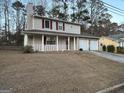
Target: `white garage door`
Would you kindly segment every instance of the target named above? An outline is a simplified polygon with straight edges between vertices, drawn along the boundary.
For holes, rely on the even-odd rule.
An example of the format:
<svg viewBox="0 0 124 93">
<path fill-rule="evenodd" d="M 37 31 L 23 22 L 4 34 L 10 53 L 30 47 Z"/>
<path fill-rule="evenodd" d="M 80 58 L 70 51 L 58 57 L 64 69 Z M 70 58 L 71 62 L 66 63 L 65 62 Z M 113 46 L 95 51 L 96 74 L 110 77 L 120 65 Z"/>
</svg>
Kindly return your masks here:
<svg viewBox="0 0 124 93">
<path fill-rule="evenodd" d="M 80 39 L 79 42 L 79 48 L 85 50 L 89 50 L 89 40 L 85 39 Z"/>
<path fill-rule="evenodd" d="M 120 46 L 123 47 L 124 47 L 124 42 L 120 42 Z"/>
<path fill-rule="evenodd" d="M 98 40 L 90 40 L 90 50 L 98 50 Z"/>
</svg>

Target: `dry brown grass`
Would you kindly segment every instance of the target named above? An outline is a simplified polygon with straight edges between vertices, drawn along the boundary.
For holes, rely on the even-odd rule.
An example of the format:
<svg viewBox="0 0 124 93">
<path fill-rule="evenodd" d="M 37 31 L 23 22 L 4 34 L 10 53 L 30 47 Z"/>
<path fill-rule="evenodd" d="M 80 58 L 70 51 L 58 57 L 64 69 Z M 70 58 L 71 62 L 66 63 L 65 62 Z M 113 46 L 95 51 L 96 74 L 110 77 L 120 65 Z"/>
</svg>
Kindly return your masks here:
<svg viewBox="0 0 124 93">
<path fill-rule="evenodd" d="M 55 54 L 57 53 L 49 54 L 44 54 L 40 53 L 34 54 L 23 54 L 19 52 L 5 51 L 0 51 L 0 89 L 7 89 L 12 88 L 14 92 L 15 93 L 94 93 L 98 90 L 103 89 L 112 85 L 124 82 L 124 64 L 114 62 L 110 60 L 104 58 L 98 57 L 94 55 L 86 53 L 73 53 Z"/>
</svg>

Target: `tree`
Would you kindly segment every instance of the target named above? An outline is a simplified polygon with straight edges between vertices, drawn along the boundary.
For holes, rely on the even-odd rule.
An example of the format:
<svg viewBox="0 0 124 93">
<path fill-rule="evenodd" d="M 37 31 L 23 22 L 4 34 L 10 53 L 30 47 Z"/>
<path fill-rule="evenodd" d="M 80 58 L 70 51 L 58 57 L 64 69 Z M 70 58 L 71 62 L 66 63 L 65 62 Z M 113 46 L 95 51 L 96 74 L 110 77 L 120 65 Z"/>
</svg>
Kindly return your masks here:
<svg viewBox="0 0 124 93">
<path fill-rule="evenodd" d="M 23 15 L 22 11 L 24 11 L 24 5 L 19 1 L 15 1 L 17 2 L 12 3 L 12 7 L 13 7 L 15 11 L 16 9 L 16 31 L 17 31 L 15 35 L 16 35 L 16 43 L 19 44 L 20 44 L 21 40 L 21 33 L 22 27 L 21 29 L 21 24 L 23 24 L 22 21 L 23 23 L 22 19 L 24 15 Z"/>
<path fill-rule="evenodd" d="M 45 16 L 45 9 L 42 5 L 38 5 L 34 7 L 35 13 L 37 15 L 41 16 Z"/>
<path fill-rule="evenodd" d="M 82 24 L 90 19 L 89 15 L 89 11 L 87 7 L 87 1 L 85 0 L 77 0 L 75 1 L 73 0 L 70 2 L 72 6 L 71 7 L 72 12 L 71 15 L 71 21 L 73 22 L 82 23 Z"/>
<path fill-rule="evenodd" d="M 75 11 L 76 13 L 76 4 L 75 0 L 70 0 L 70 2 L 72 13 L 70 15 L 71 18 L 70 18 L 72 22 L 75 22 L 77 18 L 76 15 Z"/>
<path fill-rule="evenodd" d="M 90 0 L 90 11 L 91 9 L 90 15 L 91 21 L 91 25 L 98 25 L 98 22 L 102 19 L 103 15 L 105 15 L 107 11 L 107 9 L 101 0 Z"/>
<path fill-rule="evenodd" d="M 15 1 L 17 2 L 12 3 L 12 7 L 16 10 L 16 30 L 19 31 L 20 31 L 20 11 L 24 9 L 24 5 L 19 1 Z"/>
<path fill-rule="evenodd" d="M 8 40 L 7 32 L 7 28 L 8 22 L 7 21 L 8 11 L 8 7 L 7 0 L 5 0 L 4 5 L 4 10 L 5 22 L 5 27 L 4 25 L 5 29 L 5 39 Z"/>
<path fill-rule="evenodd" d="M 67 1 L 63 1 L 62 4 L 63 2 L 62 8 L 63 12 L 60 13 L 59 16 L 63 15 L 63 18 L 62 19 L 67 21 L 68 19 L 69 14 L 68 13 L 68 6 Z"/>
<path fill-rule="evenodd" d="M 34 3 L 34 11 L 36 15 L 42 16 L 46 16 L 46 11 L 47 13 L 46 9 L 47 5 L 47 1 L 45 0 L 39 0 L 39 2 L 35 1 L 37 2 L 36 6 Z"/>
<path fill-rule="evenodd" d="M 77 2 L 77 19 L 78 23 L 81 23 L 88 20 L 90 18 L 88 16 L 89 12 L 87 8 L 86 9 L 86 5 L 87 1 L 85 0 L 77 0 L 76 4 Z"/>
<path fill-rule="evenodd" d="M 48 12 L 50 13 L 48 13 L 50 17 L 62 19 L 60 20 L 66 20 L 67 22 L 69 14 L 68 13 L 68 1 L 67 0 L 63 1 L 65 0 L 52 0 L 52 9 Z"/>
<path fill-rule="evenodd" d="M 58 16 L 60 12 L 59 9 L 60 11 L 60 6 L 58 4 L 57 6 L 53 6 L 52 8 L 48 13 L 49 17 L 56 18 L 58 18 Z"/>
</svg>

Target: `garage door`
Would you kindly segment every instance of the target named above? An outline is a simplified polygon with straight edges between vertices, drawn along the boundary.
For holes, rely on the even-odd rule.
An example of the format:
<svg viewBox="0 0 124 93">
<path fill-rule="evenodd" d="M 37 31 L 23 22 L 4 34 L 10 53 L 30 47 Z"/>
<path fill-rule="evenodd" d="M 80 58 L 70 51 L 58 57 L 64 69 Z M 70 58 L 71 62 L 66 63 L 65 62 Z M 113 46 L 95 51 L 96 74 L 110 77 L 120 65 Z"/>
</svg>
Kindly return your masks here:
<svg viewBox="0 0 124 93">
<path fill-rule="evenodd" d="M 120 47 L 124 47 L 124 42 L 120 42 Z"/>
<path fill-rule="evenodd" d="M 80 39 L 79 42 L 79 48 L 83 49 L 84 50 L 89 50 L 89 40 L 85 39 Z"/>
<path fill-rule="evenodd" d="M 98 40 L 90 40 L 90 50 L 98 50 Z"/>
</svg>

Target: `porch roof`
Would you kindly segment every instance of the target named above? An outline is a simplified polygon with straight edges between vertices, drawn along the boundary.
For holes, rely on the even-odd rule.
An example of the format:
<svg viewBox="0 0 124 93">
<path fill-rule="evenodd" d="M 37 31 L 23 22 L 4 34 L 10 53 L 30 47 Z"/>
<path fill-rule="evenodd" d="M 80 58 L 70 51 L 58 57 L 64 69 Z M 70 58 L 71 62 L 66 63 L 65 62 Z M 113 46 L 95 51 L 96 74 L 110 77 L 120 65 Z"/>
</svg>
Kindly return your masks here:
<svg viewBox="0 0 124 93">
<path fill-rule="evenodd" d="M 87 36 L 79 34 L 70 33 L 58 32 L 49 31 L 39 30 L 26 30 L 21 33 L 23 34 L 39 34 L 48 35 L 52 35 L 57 36 L 55 35 L 61 36 L 63 36 L 68 37 L 66 36 L 74 37 L 85 38 L 98 39 L 101 37 L 89 36 Z"/>
</svg>

